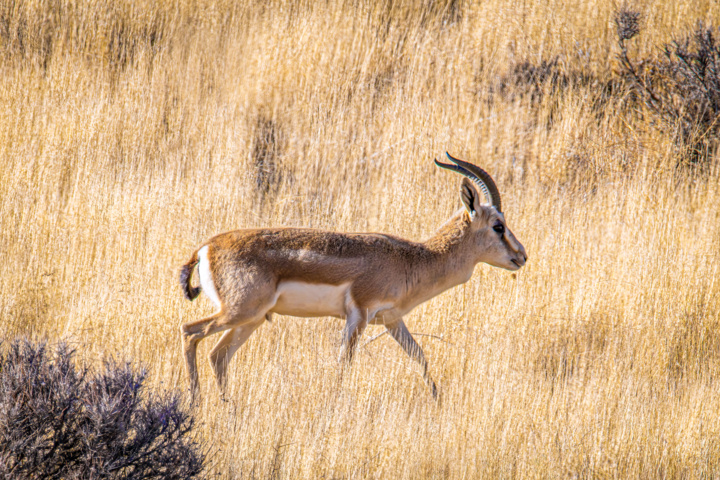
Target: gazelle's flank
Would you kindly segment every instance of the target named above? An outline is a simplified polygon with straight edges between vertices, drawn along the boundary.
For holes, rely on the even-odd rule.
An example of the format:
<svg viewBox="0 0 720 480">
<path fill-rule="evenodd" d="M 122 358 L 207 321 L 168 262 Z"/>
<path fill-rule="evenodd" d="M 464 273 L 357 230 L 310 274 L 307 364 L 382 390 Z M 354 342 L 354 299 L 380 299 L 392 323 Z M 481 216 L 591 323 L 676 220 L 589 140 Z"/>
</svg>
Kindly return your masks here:
<svg viewBox="0 0 720 480">
<path fill-rule="evenodd" d="M 346 319 L 340 358 L 350 363 L 358 339 L 368 324 L 382 324 L 408 355 L 421 365 L 424 378 L 435 397 L 436 387 L 427 370 L 427 364 L 422 351 L 405 326 L 402 317 L 418 305 L 446 290 L 469 280 L 477 263 L 482 262 L 510 270 L 517 270 L 526 263 L 525 249 L 506 226 L 498 190 L 490 175 L 478 167 L 446 154 L 453 164 L 434 163 L 464 175 L 461 190 L 463 206 L 431 238 L 421 243 L 378 233 L 352 234 L 292 228 L 238 230 L 217 235 L 199 247 L 180 273 L 180 282 L 188 299 L 193 300 L 202 290 L 218 308 L 216 314 L 181 326 L 184 354 L 193 397 L 199 394 L 196 352 L 198 342 L 209 335 L 224 332 L 210 354 L 210 362 L 220 389 L 224 389 L 227 364 L 237 350 L 272 313 L 302 317 L 332 316 Z M 197 264 L 200 287 L 192 287 L 190 279 Z M 482 202 L 476 187 L 483 193 L 488 202 Z"/>
</svg>

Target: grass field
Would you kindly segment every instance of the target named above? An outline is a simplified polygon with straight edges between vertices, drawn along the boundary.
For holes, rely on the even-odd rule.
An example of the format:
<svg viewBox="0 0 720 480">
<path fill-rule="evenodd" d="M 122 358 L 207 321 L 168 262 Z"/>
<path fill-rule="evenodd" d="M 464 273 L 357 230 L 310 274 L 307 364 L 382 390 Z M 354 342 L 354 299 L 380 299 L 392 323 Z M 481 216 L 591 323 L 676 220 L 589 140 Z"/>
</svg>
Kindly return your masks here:
<svg viewBox="0 0 720 480">
<path fill-rule="evenodd" d="M 199 434 L 211 448 L 209 475 L 226 478 L 714 478 L 720 476 L 720 173 L 717 160 L 700 169 L 685 164 L 673 139 L 620 94 L 604 95 L 596 82 L 577 82 L 558 89 L 510 81 L 516 65 L 558 58 L 559 68 L 600 79 L 618 78 L 613 1 L 455 1 L 265 2 L 39 1 L 6 2 L 0 6 L 0 228 L 2 337 L 67 339 L 88 363 L 108 357 L 129 358 L 148 367 L 153 387 L 187 388 L 178 327 L 213 310 L 209 300 L 185 301 L 176 274 L 196 246 L 211 235 L 231 229 L 260 226 L 303 226 L 345 231 L 381 231 L 421 241 L 459 208 L 459 177 L 436 168 L 431 159 L 447 150 L 492 172 L 501 191 L 508 224 L 529 253 L 528 265 L 516 274 L 479 264 L 471 281 L 418 307 L 406 320 L 427 355 L 443 401 L 434 403 L 413 363 L 387 335 L 361 347 L 351 370 L 340 378 L 337 360 L 342 322 L 278 317 L 262 326 L 232 360 L 227 403 L 219 401 L 206 356 L 213 341 L 200 343 L 202 401 L 198 410 Z M 629 43 L 633 55 L 656 55 L 659 45 L 691 30 L 697 20 L 720 24 L 720 4 L 711 0 L 636 3 L 643 16 L 643 32 Z M 361 344 L 383 330 L 370 326 Z"/>
</svg>

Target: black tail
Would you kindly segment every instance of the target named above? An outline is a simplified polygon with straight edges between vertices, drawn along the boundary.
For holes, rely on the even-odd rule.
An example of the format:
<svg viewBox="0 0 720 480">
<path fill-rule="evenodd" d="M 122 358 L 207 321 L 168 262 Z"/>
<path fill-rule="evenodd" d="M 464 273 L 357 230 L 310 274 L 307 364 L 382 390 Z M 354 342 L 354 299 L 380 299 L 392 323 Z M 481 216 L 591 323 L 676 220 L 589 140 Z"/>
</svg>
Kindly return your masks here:
<svg viewBox="0 0 720 480">
<path fill-rule="evenodd" d="M 193 270 L 198 263 L 197 250 L 196 250 L 188 263 L 182 266 L 179 277 L 180 283 L 186 298 L 192 301 L 198 296 L 201 290 L 200 286 L 194 287 L 190 284 Z"/>
</svg>

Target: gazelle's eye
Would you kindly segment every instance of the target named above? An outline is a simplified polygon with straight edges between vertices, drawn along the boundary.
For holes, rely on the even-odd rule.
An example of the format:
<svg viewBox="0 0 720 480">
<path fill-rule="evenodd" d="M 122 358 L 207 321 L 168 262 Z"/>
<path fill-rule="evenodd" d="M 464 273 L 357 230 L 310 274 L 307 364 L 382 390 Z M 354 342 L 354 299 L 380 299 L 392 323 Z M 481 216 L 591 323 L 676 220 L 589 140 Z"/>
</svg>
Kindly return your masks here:
<svg viewBox="0 0 720 480">
<path fill-rule="evenodd" d="M 505 228 L 503 224 L 497 223 L 493 228 L 494 231 L 500 234 L 502 234 L 505 232 Z"/>
</svg>

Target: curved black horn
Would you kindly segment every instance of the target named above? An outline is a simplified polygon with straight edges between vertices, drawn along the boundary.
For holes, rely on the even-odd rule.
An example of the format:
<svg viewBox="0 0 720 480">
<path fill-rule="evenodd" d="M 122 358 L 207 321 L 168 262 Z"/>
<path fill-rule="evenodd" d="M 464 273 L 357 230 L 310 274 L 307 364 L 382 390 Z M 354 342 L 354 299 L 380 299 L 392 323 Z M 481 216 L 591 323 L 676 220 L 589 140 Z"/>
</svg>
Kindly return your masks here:
<svg viewBox="0 0 720 480">
<path fill-rule="evenodd" d="M 490 205 L 494 205 L 494 200 L 486 184 L 480 180 L 477 176 L 468 170 L 462 167 L 457 165 L 447 164 L 442 163 L 435 159 L 434 161 L 437 166 L 450 170 L 454 171 L 471 179 L 480 190 Z"/>
<path fill-rule="evenodd" d="M 468 177 L 476 183 L 491 205 L 495 206 L 498 212 L 502 212 L 501 207 L 501 199 L 499 191 L 492 177 L 485 171 L 475 165 L 453 157 L 446 151 L 446 156 L 457 165 L 445 164 L 435 160 L 435 164 L 440 167 L 452 170 Z"/>
</svg>

